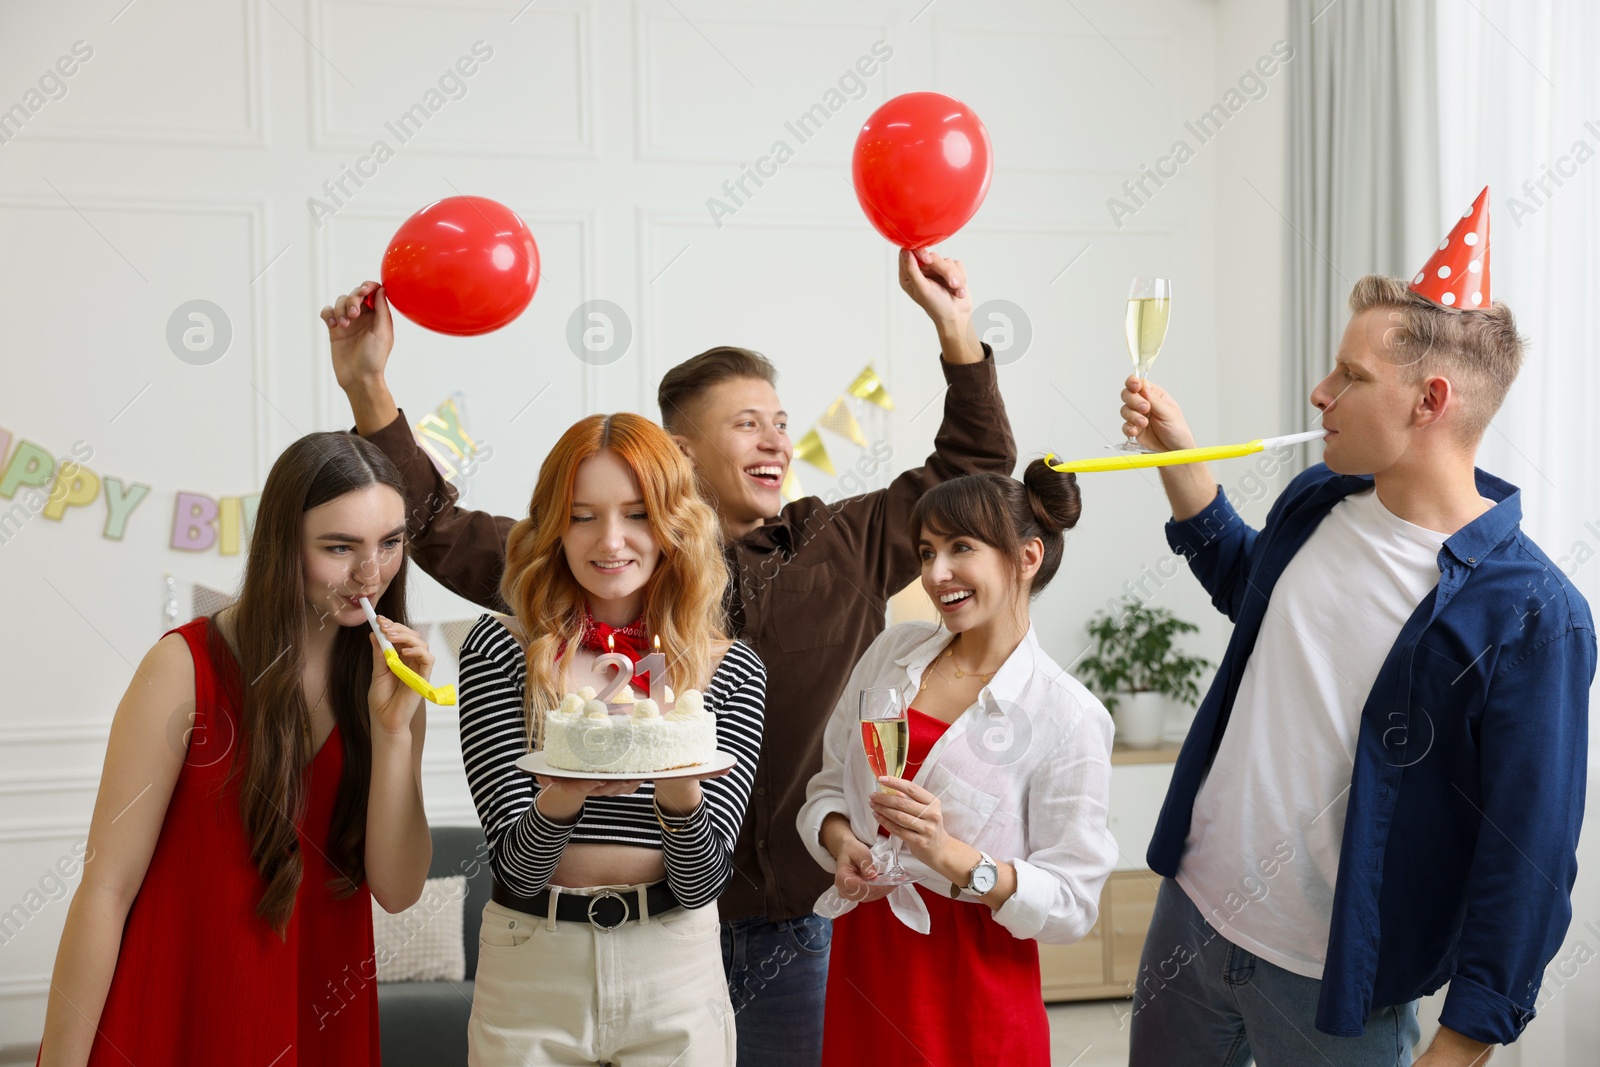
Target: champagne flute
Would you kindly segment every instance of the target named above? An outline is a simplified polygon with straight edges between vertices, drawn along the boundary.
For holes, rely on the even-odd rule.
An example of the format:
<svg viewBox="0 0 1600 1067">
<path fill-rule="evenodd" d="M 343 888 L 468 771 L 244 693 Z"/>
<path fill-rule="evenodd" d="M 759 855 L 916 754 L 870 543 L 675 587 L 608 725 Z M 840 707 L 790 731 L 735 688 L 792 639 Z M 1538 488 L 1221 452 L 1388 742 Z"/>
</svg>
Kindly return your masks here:
<svg viewBox="0 0 1600 1067">
<path fill-rule="evenodd" d="M 904 773 L 908 754 L 909 732 L 906 708 L 899 687 L 867 687 L 860 692 L 858 713 L 865 751 L 875 778 L 885 776 L 901 777 Z M 887 847 L 887 867 L 880 856 L 881 844 L 873 848 L 873 862 L 883 872 L 865 880 L 871 886 L 896 886 L 914 881 L 914 877 L 899 864 L 900 838 L 891 834 Z M 880 783 L 876 790 L 885 793 L 896 792 Z"/>
<path fill-rule="evenodd" d="M 1125 334 L 1131 358 L 1141 381 L 1145 380 L 1163 345 L 1168 327 L 1171 293 L 1170 279 L 1137 276 L 1131 283 L 1125 316 Z M 1133 453 L 1147 453 L 1154 451 L 1139 444 L 1133 439 L 1125 439 L 1116 450 Z"/>
</svg>

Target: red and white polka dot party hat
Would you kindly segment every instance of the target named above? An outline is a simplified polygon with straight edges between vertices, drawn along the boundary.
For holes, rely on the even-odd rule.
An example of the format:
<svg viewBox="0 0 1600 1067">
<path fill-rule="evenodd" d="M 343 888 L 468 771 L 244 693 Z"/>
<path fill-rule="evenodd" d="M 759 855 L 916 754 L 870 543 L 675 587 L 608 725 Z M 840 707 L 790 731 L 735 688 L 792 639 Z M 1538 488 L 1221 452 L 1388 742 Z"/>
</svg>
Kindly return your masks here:
<svg viewBox="0 0 1600 1067">
<path fill-rule="evenodd" d="M 1490 284 L 1488 190 L 1486 186 L 1411 283 L 1409 289 L 1436 303 L 1455 309 L 1471 309 L 1487 306 L 1491 303 Z"/>
</svg>

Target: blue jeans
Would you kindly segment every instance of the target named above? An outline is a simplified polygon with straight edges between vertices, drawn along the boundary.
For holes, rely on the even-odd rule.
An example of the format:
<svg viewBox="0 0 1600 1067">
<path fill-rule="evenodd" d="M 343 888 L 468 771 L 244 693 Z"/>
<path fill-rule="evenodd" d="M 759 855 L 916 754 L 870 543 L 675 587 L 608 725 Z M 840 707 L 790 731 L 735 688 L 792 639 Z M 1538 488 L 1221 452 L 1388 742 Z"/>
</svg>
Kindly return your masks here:
<svg viewBox="0 0 1600 1067">
<path fill-rule="evenodd" d="M 821 1058 L 828 957 L 832 934 L 832 921 L 812 914 L 801 919 L 771 922 L 763 916 L 721 923 L 722 956 L 735 1018 L 739 1064 L 743 1067 L 817 1067 Z"/>
<path fill-rule="evenodd" d="M 1164 878 L 1144 946 L 1132 1010 L 1130 1067 L 1167 1067 L 1178 1063 L 1198 1067 L 1241 1067 L 1253 1058 L 1260 1067 L 1296 1067 L 1307 1064 L 1336 1067 L 1409 1067 L 1420 1033 L 1415 1002 L 1375 1009 L 1366 1020 L 1362 1037 L 1333 1037 L 1316 1030 L 1313 1023 L 1322 982 L 1284 970 L 1228 942 L 1209 924 L 1176 881 Z"/>
</svg>

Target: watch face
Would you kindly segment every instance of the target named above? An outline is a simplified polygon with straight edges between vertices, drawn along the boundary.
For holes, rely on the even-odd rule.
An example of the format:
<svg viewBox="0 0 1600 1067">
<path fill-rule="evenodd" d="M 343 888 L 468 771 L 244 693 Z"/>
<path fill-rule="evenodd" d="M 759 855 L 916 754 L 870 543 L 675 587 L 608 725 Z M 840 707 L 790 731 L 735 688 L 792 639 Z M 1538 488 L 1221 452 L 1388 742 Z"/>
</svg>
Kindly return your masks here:
<svg viewBox="0 0 1600 1067">
<path fill-rule="evenodd" d="M 973 891 L 979 895 L 985 895 L 995 887 L 997 880 L 997 871 L 995 867 L 989 864 L 980 864 L 972 873 Z"/>
</svg>

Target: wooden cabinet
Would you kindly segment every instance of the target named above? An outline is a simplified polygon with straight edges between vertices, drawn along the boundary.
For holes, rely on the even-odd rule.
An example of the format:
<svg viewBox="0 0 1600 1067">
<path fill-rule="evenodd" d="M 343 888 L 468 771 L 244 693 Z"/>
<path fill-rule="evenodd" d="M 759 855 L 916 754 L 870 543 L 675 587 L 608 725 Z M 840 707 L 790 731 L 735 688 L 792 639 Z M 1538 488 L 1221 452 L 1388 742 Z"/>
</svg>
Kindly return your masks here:
<svg viewBox="0 0 1600 1067">
<path fill-rule="evenodd" d="M 1046 970 L 1046 951 L 1049 953 L 1048 973 L 1043 980 L 1046 990 L 1055 989 L 1066 994 L 1073 990 L 1097 988 L 1105 984 L 1104 969 L 1104 921 L 1103 917 L 1089 934 L 1072 945 L 1041 945 L 1041 971 Z"/>
<path fill-rule="evenodd" d="M 1131 996 L 1145 937 L 1153 911 L 1161 877 L 1147 870 L 1113 871 L 1102 893 L 1098 920 L 1091 932 L 1077 943 L 1069 945 L 1039 945 L 1043 999 L 1047 1002 L 1110 998 Z"/>
<path fill-rule="evenodd" d="M 1137 975 L 1142 951 L 1152 916 L 1161 877 L 1149 871 L 1124 872 L 1109 879 L 1102 897 L 1102 907 L 1110 912 L 1107 958 L 1109 962 L 1109 974 L 1111 983 L 1126 986 L 1130 994 Z"/>
<path fill-rule="evenodd" d="M 1170 778 L 1172 763 L 1180 746 L 1168 742 L 1154 749 L 1114 748 L 1108 826 L 1116 840 L 1121 860 L 1103 887 L 1097 924 L 1088 935 L 1073 945 L 1039 945 L 1043 995 L 1045 1002 L 1125 997 L 1131 996 L 1161 877 L 1141 867 Z"/>
</svg>

